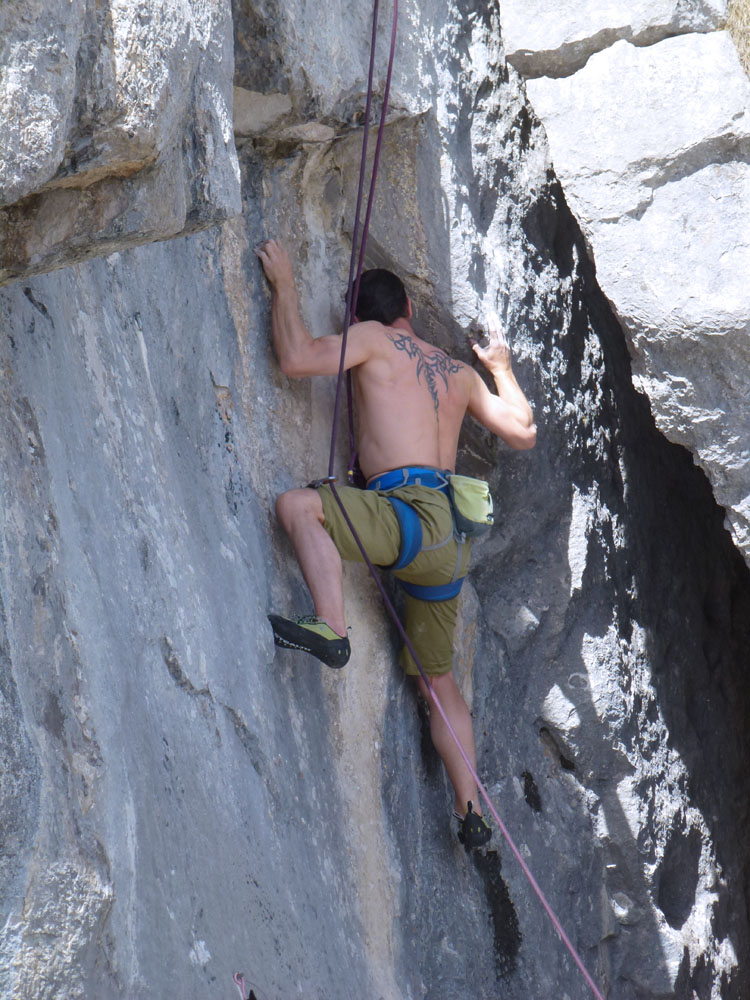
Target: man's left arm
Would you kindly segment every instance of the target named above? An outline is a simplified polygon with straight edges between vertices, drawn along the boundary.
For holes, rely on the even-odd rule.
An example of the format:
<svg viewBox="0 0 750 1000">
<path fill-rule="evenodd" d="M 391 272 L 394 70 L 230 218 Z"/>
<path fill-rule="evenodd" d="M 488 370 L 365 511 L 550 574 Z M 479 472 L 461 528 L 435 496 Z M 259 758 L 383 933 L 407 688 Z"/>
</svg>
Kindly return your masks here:
<svg viewBox="0 0 750 1000">
<path fill-rule="evenodd" d="M 513 448 L 522 449 L 533 448 L 536 442 L 536 431 L 533 412 L 525 395 L 519 385 L 512 370 L 509 345 L 500 325 L 499 318 L 493 313 L 488 316 L 487 342 L 484 346 L 472 342 L 473 351 L 493 377 L 497 395 L 491 394 L 477 372 L 472 372 L 473 382 L 468 408 L 469 412 L 492 432 L 500 436 Z"/>
<path fill-rule="evenodd" d="M 289 377 L 298 378 L 316 375 L 336 375 L 339 369 L 342 340 L 341 334 L 314 338 L 306 328 L 300 316 L 298 296 L 290 258 L 284 247 L 275 240 L 267 240 L 254 250 L 260 261 L 273 292 L 272 311 L 272 331 L 274 348 L 281 371 Z M 358 328 L 368 324 L 359 324 L 349 329 L 345 368 L 351 368 L 366 361 L 369 357 L 367 332 Z"/>
</svg>

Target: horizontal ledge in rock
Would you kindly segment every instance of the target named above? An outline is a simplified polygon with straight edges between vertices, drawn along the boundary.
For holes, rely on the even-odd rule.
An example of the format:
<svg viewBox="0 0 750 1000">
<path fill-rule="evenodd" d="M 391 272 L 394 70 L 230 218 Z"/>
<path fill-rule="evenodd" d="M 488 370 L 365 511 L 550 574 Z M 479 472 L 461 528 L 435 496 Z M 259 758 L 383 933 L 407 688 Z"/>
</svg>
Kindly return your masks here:
<svg viewBox="0 0 750 1000">
<path fill-rule="evenodd" d="M 234 199 L 232 191 L 222 191 L 222 197 L 211 202 L 200 200 L 192 177 L 188 175 L 181 150 L 175 149 L 163 162 L 129 177 L 108 176 L 86 187 L 61 186 L 34 194 L 12 205 L 0 208 L 0 285 L 74 264 L 91 257 L 105 255 L 138 245 L 178 237 L 222 222 L 240 211 L 239 196 Z"/>
<path fill-rule="evenodd" d="M 279 124 L 292 111 L 292 102 L 288 95 L 279 93 L 265 94 L 239 87 L 234 87 L 234 134 L 241 137 L 261 135 L 274 126 Z"/>
<path fill-rule="evenodd" d="M 548 30 L 535 36 L 529 28 L 528 7 L 523 5 L 523 21 L 517 23 L 513 16 L 515 6 L 504 3 L 502 8 L 508 12 L 503 23 L 503 34 L 508 62 L 526 79 L 545 77 L 555 79 L 573 75 L 583 68 L 591 57 L 624 40 L 636 47 L 643 48 L 653 46 L 669 38 L 692 34 L 704 34 L 723 29 L 725 18 L 718 18 L 697 27 L 689 22 L 681 23 L 670 20 L 638 26 L 633 24 L 634 17 L 627 23 L 604 25 L 593 31 L 595 24 L 590 21 L 581 27 L 575 27 L 566 37 L 564 24 L 555 31 Z"/>
</svg>

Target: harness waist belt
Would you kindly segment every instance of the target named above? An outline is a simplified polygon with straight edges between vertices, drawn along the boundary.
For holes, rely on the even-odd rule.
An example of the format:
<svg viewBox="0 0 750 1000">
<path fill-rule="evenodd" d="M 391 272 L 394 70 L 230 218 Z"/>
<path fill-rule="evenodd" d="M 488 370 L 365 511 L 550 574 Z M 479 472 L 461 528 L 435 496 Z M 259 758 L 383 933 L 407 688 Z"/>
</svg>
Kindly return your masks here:
<svg viewBox="0 0 750 1000">
<path fill-rule="evenodd" d="M 387 491 L 407 486 L 418 485 L 447 492 L 449 471 L 440 470 L 432 467 L 408 466 L 387 471 L 373 478 L 366 486 L 366 490 L 374 490 Z"/>
</svg>

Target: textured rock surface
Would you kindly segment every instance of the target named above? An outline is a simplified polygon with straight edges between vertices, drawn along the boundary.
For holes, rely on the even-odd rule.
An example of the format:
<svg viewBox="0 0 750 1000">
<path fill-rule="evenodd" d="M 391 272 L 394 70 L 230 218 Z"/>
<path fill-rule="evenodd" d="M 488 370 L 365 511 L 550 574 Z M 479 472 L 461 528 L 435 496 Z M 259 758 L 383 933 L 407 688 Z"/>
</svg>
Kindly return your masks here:
<svg viewBox="0 0 750 1000">
<path fill-rule="evenodd" d="M 591 56 L 582 68 L 569 55 L 568 35 L 560 31 L 557 50 L 568 69 L 564 80 L 547 76 L 527 80 L 528 97 L 547 130 L 554 166 L 586 237 L 600 284 L 629 335 L 636 383 L 648 396 L 658 426 L 669 438 L 688 447 L 709 476 L 718 502 L 726 508 L 729 527 L 740 550 L 750 561 L 750 402 L 745 375 L 750 359 L 750 285 L 746 279 L 750 265 L 750 85 L 728 32 L 685 34 L 642 48 L 621 39 Z M 563 72 L 539 52 L 532 61 L 515 60 L 520 69 L 537 74 Z M 517 5 L 505 3 L 505 17 L 524 34 Z M 705 9 L 680 7 L 684 31 Z"/>
<path fill-rule="evenodd" d="M 236 4 L 237 87 L 248 93 L 242 136 L 267 112 L 267 130 L 241 144 L 244 215 L 213 231 L 124 252 L 14 284 L 0 293 L 0 591 L 1 892 L 0 992 L 7 997 L 230 997 L 232 972 L 241 967 L 267 1000 L 425 1000 L 585 996 L 585 989 L 507 849 L 468 861 L 449 830 L 450 797 L 412 693 L 395 666 L 395 638 L 360 567 L 345 571 L 355 653 L 347 671 L 333 672 L 273 648 L 265 611 L 303 606 L 303 585 L 270 512 L 275 493 L 318 474 L 326 459 L 332 389 L 328 380 L 294 383 L 279 374 L 268 347 L 268 301 L 251 248 L 264 233 L 280 233 L 293 249 L 307 321 L 317 335 L 340 323 L 356 170 L 369 8 L 330 9 L 330 34 L 319 31 L 305 5 Z M 465 328 L 488 305 L 499 306 L 513 327 L 519 377 L 535 402 L 541 439 L 535 452 L 516 455 L 470 427 L 461 446 L 461 467 L 490 477 L 503 518 L 477 551 L 472 584 L 465 587 L 456 669 L 473 702 L 482 774 L 555 909 L 606 993 L 619 999 L 747 996 L 748 640 L 750 573 L 732 545 L 704 476 L 683 449 L 664 440 L 633 386 L 623 333 L 598 287 L 579 232 L 550 168 L 545 138 L 516 80 L 507 80 L 494 12 L 469 4 L 404 4 L 395 97 L 372 236 L 372 258 L 403 272 L 416 301 L 418 325 L 467 361 Z"/>
<path fill-rule="evenodd" d="M 0 117 L 4 129 L 0 160 L 0 283 L 60 266 L 93 254 L 174 236 L 221 220 L 239 210 L 239 178 L 232 134 L 232 21 L 228 0 L 170 0 L 158 4 L 142 0 L 94 2 L 89 0 L 9 1 L 0 10 Z"/>
<path fill-rule="evenodd" d="M 507 59 L 526 77 L 561 77 L 570 75 L 585 65 L 591 55 L 608 47 L 618 40 L 625 39 L 638 46 L 646 46 L 678 34 L 713 31 L 723 26 L 727 16 L 727 0 L 641 0 L 637 3 L 620 0 L 586 0 L 581 3 L 559 5 L 550 0 L 535 0 L 531 3 L 520 0 L 503 0 L 501 5 L 503 38 Z"/>
</svg>

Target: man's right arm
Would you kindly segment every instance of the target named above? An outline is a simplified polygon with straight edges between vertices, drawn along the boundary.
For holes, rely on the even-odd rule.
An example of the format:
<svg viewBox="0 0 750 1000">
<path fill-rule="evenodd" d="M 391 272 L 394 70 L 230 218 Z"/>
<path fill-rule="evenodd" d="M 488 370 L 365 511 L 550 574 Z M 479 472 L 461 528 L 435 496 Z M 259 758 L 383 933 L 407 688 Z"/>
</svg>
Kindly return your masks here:
<svg viewBox="0 0 750 1000">
<path fill-rule="evenodd" d="M 272 310 L 272 333 L 275 353 L 282 372 L 290 377 L 298 378 L 316 375 L 334 375 L 338 373 L 341 353 L 342 336 L 336 335 L 313 338 L 300 317 L 298 297 L 290 258 L 284 247 L 275 240 L 267 240 L 255 250 L 273 291 Z M 357 324 L 348 331 L 345 370 L 360 364 L 369 359 L 371 339 L 362 328 L 369 324 Z"/>
<path fill-rule="evenodd" d="M 498 395 L 491 393 L 477 372 L 472 371 L 472 384 L 468 407 L 468 412 L 481 423 L 515 449 L 530 449 L 536 444 L 536 429 L 532 410 L 512 371 L 509 346 L 500 328 L 498 317 L 491 317 L 488 324 L 488 344 L 484 346 L 474 343 L 473 350 L 493 377 Z"/>
</svg>

